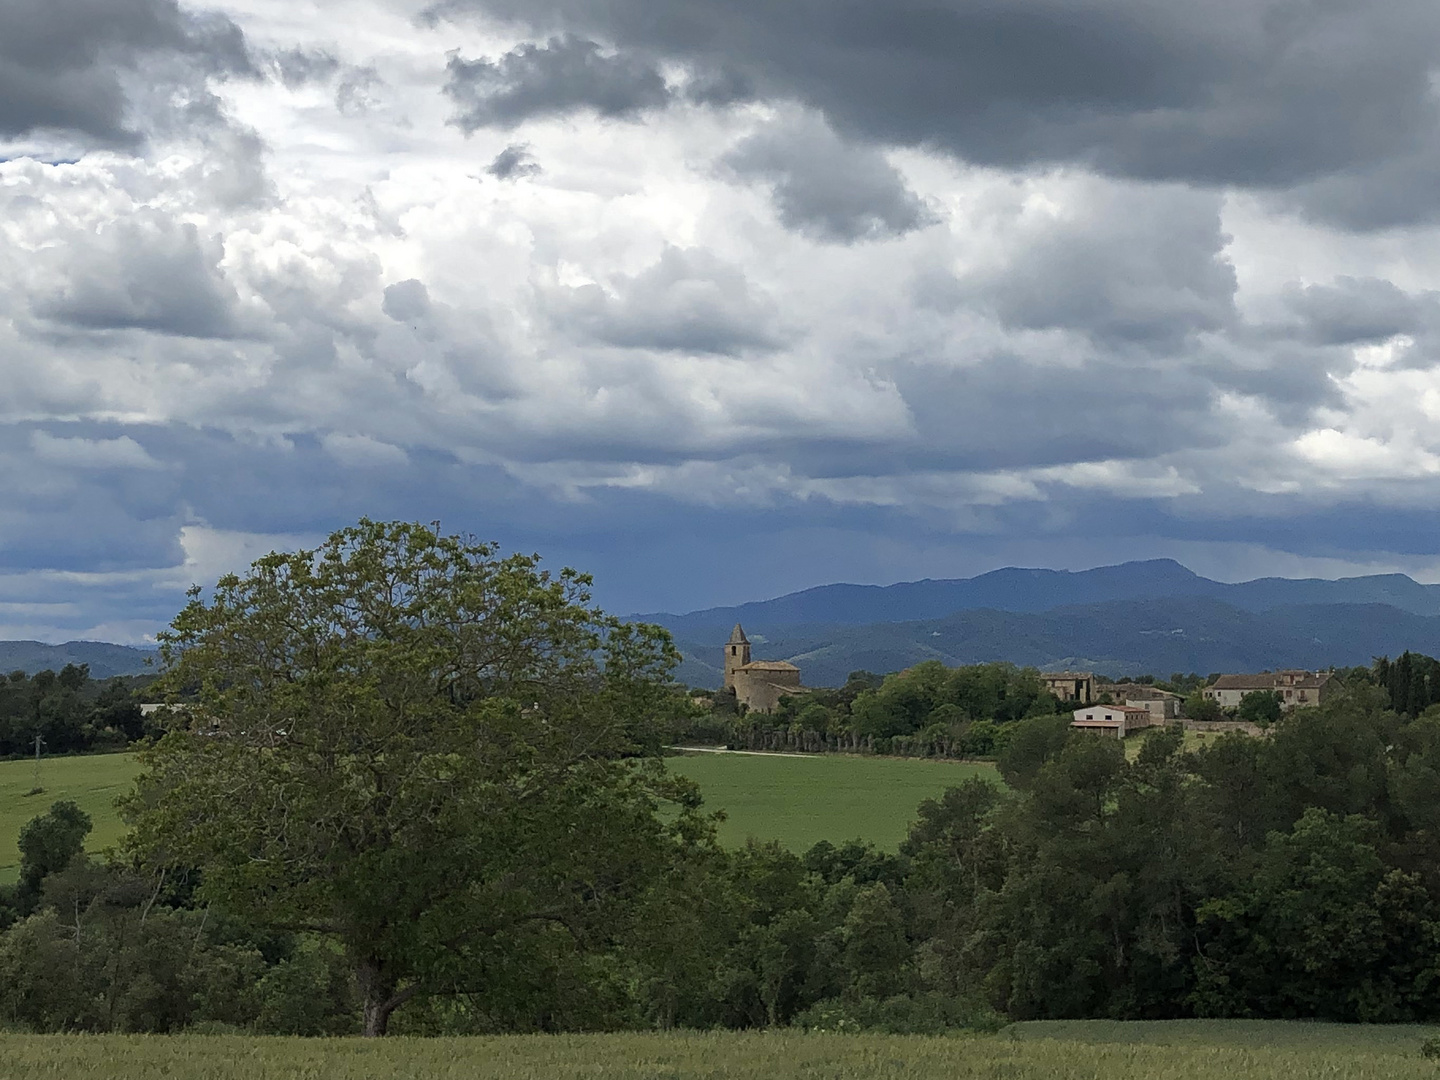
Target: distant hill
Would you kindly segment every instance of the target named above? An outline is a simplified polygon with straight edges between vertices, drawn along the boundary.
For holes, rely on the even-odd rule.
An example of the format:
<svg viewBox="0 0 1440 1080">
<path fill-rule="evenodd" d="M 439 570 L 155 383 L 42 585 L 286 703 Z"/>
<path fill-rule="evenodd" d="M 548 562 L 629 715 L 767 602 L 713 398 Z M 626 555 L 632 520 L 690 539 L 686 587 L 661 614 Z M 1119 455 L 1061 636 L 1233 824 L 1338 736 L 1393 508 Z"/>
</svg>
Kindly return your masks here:
<svg viewBox="0 0 1440 1080">
<path fill-rule="evenodd" d="M 932 658 L 953 665 L 1003 660 L 1044 669 L 1081 668 L 1112 676 L 1147 673 L 1165 676 L 1173 672 L 1248 672 L 1286 667 L 1314 668 L 1367 664 L 1377 655 L 1395 656 L 1408 649 L 1440 656 L 1440 616 L 1418 615 L 1381 604 L 1295 605 L 1254 612 L 1208 598 L 1183 598 L 1076 605 L 1038 613 L 987 610 L 959 612 L 941 619 L 849 626 L 797 627 L 754 644 L 755 659 L 784 659 L 800 665 L 806 685 L 839 685 L 853 669 L 889 673 Z M 692 686 L 719 687 L 721 679 L 719 642 L 677 641 L 686 658 L 678 677 Z"/>
<path fill-rule="evenodd" d="M 758 602 L 679 615 L 659 614 L 638 616 L 670 628 L 686 658 L 678 677 L 694 686 L 720 685 L 720 646 L 737 620 L 755 643 L 755 659 L 784 659 L 799 664 L 809 685 L 841 683 L 850 670 L 895 671 L 931 657 L 952 664 L 1002 660 L 1045 667 L 1080 666 L 1106 674 L 1237 671 L 1369 663 L 1374 656 L 1416 650 L 1440 655 L 1440 586 L 1423 585 L 1404 575 L 1377 575 L 1336 580 L 1266 578 L 1233 584 L 1204 579 L 1173 560 L 1151 560 L 1075 572 L 1010 567 L 968 579 L 928 580 L 885 586 L 829 585 Z"/>
<path fill-rule="evenodd" d="M 56 646 L 35 641 L 0 641 L 0 674 L 23 669 L 28 675 L 47 669 L 58 671 L 68 664 L 88 664 L 92 677 L 102 679 L 120 675 L 142 674 L 155 669 L 145 661 L 156 656 L 155 650 L 91 641 L 70 641 Z"/>
<path fill-rule="evenodd" d="M 747 629 L 769 637 L 794 627 L 867 624 L 941 618 L 960 611 L 988 609 L 1006 612 L 1043 612 L 1063 607 L 1123 600 L 1198 598 L 1218 600 L 1245 611 L 1262 612 L 1281 606 L 1348 604 L 1385 604 L 1416 615 L 1440 616 L 1440 586 L 1421 584 L 1402 574 L 1364 576 L 1336 580 L 1264 578 L 1232 585 L 1201 577 L 1174 560 L 1164 559 L 1120 564 L 1077 572 L 1007 567 L 968 579 L 933 579 L 882 586 L 839 584 L 822 586 L 767 600 L 682 614 L 652 613 L 633 617 L 663 624 L 682 640 L 722 641 L 737 620 Z"/>
</svg>

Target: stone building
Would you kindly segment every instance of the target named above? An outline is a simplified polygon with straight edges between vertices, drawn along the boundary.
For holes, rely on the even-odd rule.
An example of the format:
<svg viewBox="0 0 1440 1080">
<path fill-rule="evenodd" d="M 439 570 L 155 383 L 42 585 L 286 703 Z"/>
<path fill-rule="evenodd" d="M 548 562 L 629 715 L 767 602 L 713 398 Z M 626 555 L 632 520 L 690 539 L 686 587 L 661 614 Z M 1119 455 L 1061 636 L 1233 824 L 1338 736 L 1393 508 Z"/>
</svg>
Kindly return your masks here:
<svg viewBox="0 0 1440 1080">
<path fill-rule="evenodd" d="M 1041 678 L 1048 691 L 1061 701 L 1074 701 L 1084 704 L 1092 703 L 1096 697 L 1093 673 L 1065 671 L 1061 672 L 1042 673 Z"/>
<path fill-rule="evenodd" d="M 1180 695 L 1143 684 L 1127 683 L 1099 685 L 1100 697 L 1109 696 L 1112 701 L 1129 706 L 1147 708 L 1156 724 L 1179 718 L 1183 701 Z"/>
<path fill-rule="evenodd" d="M 751 712 L 772 712 L 782 697 L 803 692 L 800 670 L 797 666 L 783 661 L 751 661 L 751 645 L 737 622 L 725 647 L 724 666 L 724 689 L 735 692 L 737 705 L 746 705 Z"/>
<path fill-rule="evenodd" d="M 1318 705 L 1331 691 L 1332 675 L 1328 672 L 1313 672 L 1305 670 L 1284 670 L 1278 672 L 1253 675 L 1223 675 L 1203 690 L 1203 696 L 1218 703 L 1224 709 L 1236 708 L 1247 694 L 1263 690 L 1272 690 L 1281 696 L 1283 710 L 1290 710 L 1299 706 Z"/>
</svg>

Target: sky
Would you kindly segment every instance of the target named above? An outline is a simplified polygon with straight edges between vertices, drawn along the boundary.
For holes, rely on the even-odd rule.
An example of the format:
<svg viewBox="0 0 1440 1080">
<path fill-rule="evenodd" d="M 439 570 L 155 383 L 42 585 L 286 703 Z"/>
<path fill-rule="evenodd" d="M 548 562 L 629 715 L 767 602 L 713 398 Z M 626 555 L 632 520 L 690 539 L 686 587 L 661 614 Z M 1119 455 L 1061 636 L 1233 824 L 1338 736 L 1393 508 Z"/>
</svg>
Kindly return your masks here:
<svg viewBox="0 0 1440 1080">
<path fill-rule="evenodd" d="M 0 26 L 0 638 L 146 640 L 170 620 L 187 587 L 365 517 L 429 521 L 594 573 L 598 601 L 617 612 L 696 609 L 831 583 L 967 576 L 1010 564 L 1074 569 L 1165 556 L 1219 580 L 1400 571 L 1440 581 L 1440 7 L 1431 0 L 593 0 L 239 0 L 205 8 L 163 0 L 4 0 Z"/>
</svg>

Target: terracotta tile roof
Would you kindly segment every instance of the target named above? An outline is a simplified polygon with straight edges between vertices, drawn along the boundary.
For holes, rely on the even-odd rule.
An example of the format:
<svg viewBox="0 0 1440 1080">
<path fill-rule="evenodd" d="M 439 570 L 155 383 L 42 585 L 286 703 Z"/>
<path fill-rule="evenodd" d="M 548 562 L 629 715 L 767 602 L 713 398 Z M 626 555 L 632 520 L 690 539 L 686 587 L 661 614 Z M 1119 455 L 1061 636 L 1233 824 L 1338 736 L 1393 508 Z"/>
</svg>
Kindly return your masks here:
<svg viewBox="0 0 1440 1080">
<path fill-rule="evenodd" d="M 1276 673 L 1245 675 L 1222 675 L 1206 689 L 1221 690 L 1248 690 L 1283 689 L 1293 688 L 1300 689 L 1319 689 L 1331 680 L 1332 676 L 1328 672 L 1316 673 L 1306 673 L 1291 682 L 1285 682 L 1283 675 L 1298 675 L 1297 671 Z"/>
<path fill-rule="evenodd" d="M 1109 693 L 1113 696 L 1117 696 L 1139 700 L 1162 700 L 1170 698 L 1180 699 L 1181 695 L 1142 684 L 1103 684 L 1096 687 L 1097 692 L 1101 694 Z"/>
</svg>

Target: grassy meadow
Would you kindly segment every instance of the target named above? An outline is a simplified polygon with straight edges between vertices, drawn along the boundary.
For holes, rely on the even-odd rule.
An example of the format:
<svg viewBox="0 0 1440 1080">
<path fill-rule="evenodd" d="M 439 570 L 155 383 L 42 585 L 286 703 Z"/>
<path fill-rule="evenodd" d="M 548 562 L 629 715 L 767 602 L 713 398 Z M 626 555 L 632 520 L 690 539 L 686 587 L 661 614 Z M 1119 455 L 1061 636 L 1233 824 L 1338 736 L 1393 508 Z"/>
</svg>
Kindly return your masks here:
<svg viewBox="0 0 1440 1080">
<path fill-rule="evenodd" d="M 1182 1021 L 1126 1024 L 1095 1022 L 1015 1025 L 993 1036 L 934 1037 L 814 1034 L 789 1032 L 667 1033 L 366 1040 L 225 1036 L 0 1036 L 0 1074 L 7 1080 L 56 1080 L 90 1076 L 121 1080 L 259 1080 L 278 1077 L 330 1080 L 766 1080 L 992 1080 L 1285 1080 L 1324 1077 L 1334 1080 L 1406 1080 L 1436 1077 L 1440 1067 L 1419 1055 L 1421 1041 L 1436 1030 L 1408 1026 L 1371 1028 L 1307 1023 Z"/>
<path fill-rule="evenodd" d="M 29 794 L 34 785 L 35 769 L 33 761 L 23 760 L 0 762 L 0 884 L 12 883 L 18 878 L 19 855 L 16 843 L 19 831 L 30 819 L 47 811 L 52 803 L 64 799 L 72 800 L 91 816 L 94 826 L 87 843 L 87 850 L 96 851 L 115 844 L 123 834 L 124 826 L 114 806 L 115 799 L 128 790 L 140 767 L 131 753 L 42 759 L 40 776 L 43 792 L 33 795 Z"/>
<path fill-rule="evenodd" d="M 693 754 L 668 759 L 669 767 L 699 782 L 708 808 L 725 810 L 728 817 L 721 827 L 722 841 L 737 846 L 752 836 L 762 840 L 776 839 L 793 850 L 802 851 L 823 838 L 837 843 L 858 837 L 893 851 L 903 839 L 920 802 L 972 775 L 996 776 L 992 766 L 970 763 L 832 755 L 802 757 L 738 754 Z M 132 753 L 41 759 L 42 794 L 29 795 L 35 779 L 32 761 L 0 762 L 0 883 L 14 882 L 18 873 L 17 834 L 23 825 L 59 799 L 71 799 L 92 816 L 95 826 L 87 846 L 94 852 L 118 842 L 124 830 L 113 801 L 129 787 L 139 767 Z"/>
<path fill-rule="evenodd" d="M 749 837 L 777 841 L 799 853 L 822 839 L 837 842 L 859 838 L 893 851 L 904 838 L 921 802 L 974 775 L 999 778 L 992 765 L 949 761 L 834 755 L 795 756 L 750 754 L 694 753 L 666 759 L 670 768 L 698 782 L 708 809 L 724 809 L 728 815 L 719 832 L 723 843 L 739 846 Z"/>
</svg>

